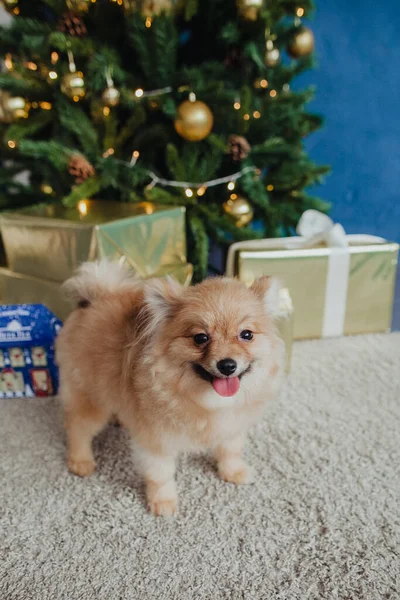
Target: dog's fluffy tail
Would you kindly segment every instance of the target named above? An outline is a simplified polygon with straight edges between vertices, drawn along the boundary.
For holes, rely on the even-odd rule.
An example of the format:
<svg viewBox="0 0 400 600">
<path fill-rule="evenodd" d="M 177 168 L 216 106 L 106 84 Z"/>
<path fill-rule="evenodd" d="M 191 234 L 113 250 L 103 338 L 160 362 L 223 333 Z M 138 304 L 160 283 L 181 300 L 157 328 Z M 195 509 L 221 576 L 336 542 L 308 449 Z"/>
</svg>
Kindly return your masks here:
<svg viewBox="0 0 400 600">
<path fill-rule="evenodd" d="M 66 294 L 72 301 L 80 307 L 86 307 L 96 300 L 108 294 L 130 287 L 138 281 L 137 277 L 129 270 L 125 264 L 117 261 L 110 261 L 107 257 L 95 262 L 87 262 L 81 265 L 75 274 L 64 283 L 63 287 Z"/>
</svg>

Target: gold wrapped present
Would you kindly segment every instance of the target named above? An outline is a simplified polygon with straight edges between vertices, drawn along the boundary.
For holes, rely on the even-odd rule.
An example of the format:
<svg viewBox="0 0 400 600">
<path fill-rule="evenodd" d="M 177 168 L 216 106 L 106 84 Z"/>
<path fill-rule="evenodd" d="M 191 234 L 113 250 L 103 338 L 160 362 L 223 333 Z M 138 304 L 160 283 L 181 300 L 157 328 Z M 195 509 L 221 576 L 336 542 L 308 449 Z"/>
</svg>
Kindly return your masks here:
<svg viewBox="0 0 400 600">
<path fill-rule="evenodd" d="M 295 313 L 293 339 L 325 337 L 363 333 L 389 331 L 391 326 L 395 279 L 399 245 L 375 236 L 363 235 L 347 235 L 339 224 L 335 225 L 324 215 L 322 231 L 318 229 L 320 225 L 320 212 L 308 211 L 303 216 L 298 229 L 307 236 L 240 242 L 231 246 L 228 254 L 227 275 L 235 275 L 249 285 L 258 277 L 265 275 L 278 276 L 289 289 Z M 309 223 L 309 219 L 315 219 L 316 223 Z"/>
<path fill-rule="evenodd" d="M 104 256 L 115 258 L 125 257 L 137 274 L 142 277 L 149 277 L 162 270 L 169 271 L 173 266 L 186 265 L 185 207 L 160 207 L 148 202 L 136 204 L 86 200 L 78 203 L 76 210 L 58 205 L 38 205 L 16 212 L 3 213 L 0 217 L 0 225 L 9 268 L 16 273 L 62 282 L 72 275 L 80 263 Z"/>
<path fill-rule="evenodd" d="M 65 320 L 72 310 L 73 306 L 70 302 L 66 300 L 61 283 L 39 278 L 16 273 L 6 268 L 0 268 L 0 304 L 42 304 L 49 308 L 60 320 Z M 193 271 L 191 264 L 177 264 L 179 265 L 166 266 L 153 276 L 158 277 L 162 277 L 168 275 L 173 278 L 184 286 L 190 285 Z"/>
</svg>

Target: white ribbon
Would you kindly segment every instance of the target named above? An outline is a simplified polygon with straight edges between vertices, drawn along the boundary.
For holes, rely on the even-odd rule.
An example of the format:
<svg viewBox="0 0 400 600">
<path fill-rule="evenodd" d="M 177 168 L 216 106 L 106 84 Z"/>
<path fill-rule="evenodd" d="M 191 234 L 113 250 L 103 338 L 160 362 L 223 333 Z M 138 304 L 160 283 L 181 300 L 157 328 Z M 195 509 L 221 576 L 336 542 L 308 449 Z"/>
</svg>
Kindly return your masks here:
<svg viewBox="0 0 400 600">
<path fill-rule="evenodd" d="M 325 302 L 322 331 L 322 337 L 339 336 L 343 334 L 346 308 L 350 260 L 349 241 L 360 244 L 383 243 L 383 238 L 367 235 L 346 235 L 344 228 L 338 223 L 334 223 L 332 219 L 326 215 L 315 210 L 307 210 L 302 215 L 295 230 L 301 237 L 279 238 L 236 243 L 230 246 L 227 259 L 227 276 L 233 276 L 235 267 L 235 256 L 237 251 L 242 250 L 283 249 L 281 250 L 310 249 L 323 242 L 330 248 L 325 295 Z"/>
<path fill-rule="evenodd" d="M 322 337 L 331 337 L 343 335 L 346 310 L 350 262 L 350 256 L 348 248 L 348 242 L 344 228 L 339 224 L 335 224 L 331 218 L 326 215 L 315 210 L 307 210 L 302 215 L 296 229 L 297 233 L 305 238 L 303 247 L 311 247 L 324 241 L 331 250 L 328 259 L 328 267 L 325 294 L 325 301 L 322 330 Z"/>
</svg>

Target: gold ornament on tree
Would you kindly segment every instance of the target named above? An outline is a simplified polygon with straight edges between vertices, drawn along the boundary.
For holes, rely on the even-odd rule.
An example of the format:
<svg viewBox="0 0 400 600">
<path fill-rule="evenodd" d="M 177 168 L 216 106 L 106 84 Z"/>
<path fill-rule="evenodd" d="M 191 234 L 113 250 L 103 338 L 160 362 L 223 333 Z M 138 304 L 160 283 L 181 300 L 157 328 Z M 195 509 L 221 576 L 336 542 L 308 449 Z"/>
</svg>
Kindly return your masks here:
<svg viewBox="0 0 400 600">
<path fill-rule="evenodd" d="M 250 204 L 246 198 L 237 194 L 232 194 L 231 196 L 223 205 L 224 212 L 232 218 L 238 228 L 243 227 L 247 225 L 252 221 L 254 214 L 253 210 Z"/>
<path fill-rule="evenodd" d="M 83 156 L 79 154 L 75 154 L 71 156 L 71 158 L 68 167 L 69 172 L 74 178 L 77 184 L 83 183 L 87 179 L 95 175 L 95 169 L 87 159 Z"/>
<path fill-rule="evenodd" d="M 73 57 L 72 52 L 68 49 L 69 68 L 70 72 L 66 74 L 62 77 L 61 84 L 61 90 L 67 97 L 76 101 L 84 97 L 86 92 L 85 87 L 84 77 L 82 71 L 76 71 L 76 66 Z"/>
<path fill-rule="evenodd" d="M 107 86 L 102 95 L 102 101 L 104 106 L 113 107 L 117 106 L 119 104 L 120 96 L 120 92 L 115 86 L 113 81 L 111 72 L 111 68 L 107 68 L 105 74 L 106 78 Z"/>
<path fill-rule="evenodd" d="M 71 11 L 76 14 L 84 14 L 88 12 L 91 2 L 91 0 L 67 0 L 66 2 L 67 8 Z"/>
<path fill-rule="evenodd" d="M 180 136 L 189 141 L 200 141 L 207 137 L 213 128 L 214 119 L 213 114 L 209 107 L 203 102 L 196 100 L 195 94 L 191 93 L 189 96 L 189 100 L 185 101 L 178 107 L 177 114 L 174 124 L 177 132 Z"/>
<path fill-rule="evenodd" d="M 263 5 L 263 0 L 237 0 L 237 6 L 239 14 L 243 19 L 250 21 L 256 21 L 258 18 Z"/>
<path fill-rule="evenodd" d="M 313 52 L 315 43 L 314 36 L 312 30 L 308 28 L 303 26 L 299 26 L 294 33 L 292 37 L 289 42 L 287 49 L 289 55 L 293 58 L 299 58 L 310 55 Z"/>
<path fill-rule="evenodd" d="M 19 96 L 12 96 L 9 92 L 0 90 L 0 123 L 10 123 L 18 119 L 23 118 L 27 118 L 29 113 L 30 105 L 28 101 L 24 98 Z"/>
</svg>

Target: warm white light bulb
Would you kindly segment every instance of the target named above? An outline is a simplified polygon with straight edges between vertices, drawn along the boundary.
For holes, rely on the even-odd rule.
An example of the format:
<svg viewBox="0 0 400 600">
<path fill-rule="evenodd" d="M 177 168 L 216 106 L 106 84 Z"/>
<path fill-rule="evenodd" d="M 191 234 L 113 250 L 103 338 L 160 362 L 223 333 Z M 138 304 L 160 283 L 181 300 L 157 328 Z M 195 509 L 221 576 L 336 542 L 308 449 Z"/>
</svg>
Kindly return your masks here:
<svg viewBox="0 0 400 600">
<path fill-rule="evenodd" d="M 86 216 L 88 211 L 88 207 L 87 206 L 86 201 L 82 200 L 83 201 L 78 202 L 77 208 L 81 216 Z"/>
</svg>

